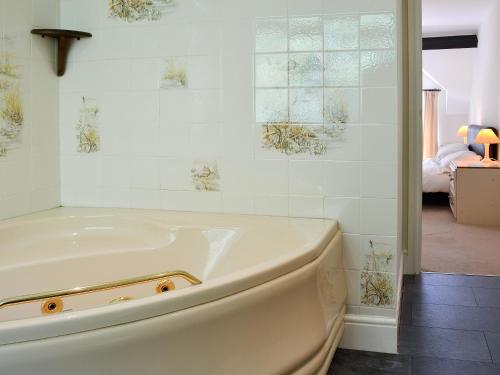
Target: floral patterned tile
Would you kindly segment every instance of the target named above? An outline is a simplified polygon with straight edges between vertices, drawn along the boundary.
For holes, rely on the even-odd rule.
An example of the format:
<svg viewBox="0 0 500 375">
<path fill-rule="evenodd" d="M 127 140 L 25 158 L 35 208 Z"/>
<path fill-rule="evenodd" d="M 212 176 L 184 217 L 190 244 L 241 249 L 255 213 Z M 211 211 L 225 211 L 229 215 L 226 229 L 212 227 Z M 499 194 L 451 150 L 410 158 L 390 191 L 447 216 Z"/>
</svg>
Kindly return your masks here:
<svg viewBox="0 0 500 375">
<path fill-rule="evenodd" d="M 20 83 L 21 79 L 20 68 L 16 61 L 16 56 L 11 52 L 12 48 L 12 40 L 6 36 L 0 37 L 0 157 L 7 155 L 9 150 L 21 141 L 21 136 L 25 121 L 24 112 L 24 108 L 21 94 Z"/>
<path fill-rule="evenodd" d="M 91 98 L 82 97 L 82 102 L 80 110 L 80 117 L 76 127 L 77 133 L 78 146 L 77 151 L 81 153 L 94 153 L 100 151 L 101 148 L 99 131 L 98 126 L 98 121 L 99 109 L 96 103 L 96 100 Z"/>
<path fill-rule="evenodd" d="M 188 87 L 187 60 L 186 58 L 170 58 L 165 61 L 163 71 L 160 82 L 160 87 L 163 89 L 184 88 Z"/>
<path fill-rule="evenodd" d="M 199 191 L 207 192 L 211 192 L 220 191 L 220 175 L 217 161 L 194 161 L 191 171 L 191 177 L 194 188 Z"/>
<path fill-rule="evenodd" d="M 108 0 L 108 14 L 110 18 L 117 18 L 130 23 L 140 21 L 153 21 L 161 19 L 164 13 L 170 8 L 174 7 L 176 4 L 175 0 Z"/>
</svg>

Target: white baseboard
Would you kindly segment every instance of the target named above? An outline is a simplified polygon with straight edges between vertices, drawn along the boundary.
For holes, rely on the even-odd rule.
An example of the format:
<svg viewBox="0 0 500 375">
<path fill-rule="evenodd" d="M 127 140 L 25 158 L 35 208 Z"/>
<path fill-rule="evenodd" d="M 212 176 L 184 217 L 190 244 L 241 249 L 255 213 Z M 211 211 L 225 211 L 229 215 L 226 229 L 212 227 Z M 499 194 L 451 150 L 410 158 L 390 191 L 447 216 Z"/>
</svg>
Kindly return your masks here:
<svg viewBox="0 0 500 375">
<path fill-rule="evenodd" d="M 398 326 L 396 318 L 390 318 L 375 316 L 367 316 L 348 314 L 345 318 L 344 334 L 340 343 L 340 348 L 367 351 L 387 353 L 397 353 L 398 341 Z"/>
</svg>

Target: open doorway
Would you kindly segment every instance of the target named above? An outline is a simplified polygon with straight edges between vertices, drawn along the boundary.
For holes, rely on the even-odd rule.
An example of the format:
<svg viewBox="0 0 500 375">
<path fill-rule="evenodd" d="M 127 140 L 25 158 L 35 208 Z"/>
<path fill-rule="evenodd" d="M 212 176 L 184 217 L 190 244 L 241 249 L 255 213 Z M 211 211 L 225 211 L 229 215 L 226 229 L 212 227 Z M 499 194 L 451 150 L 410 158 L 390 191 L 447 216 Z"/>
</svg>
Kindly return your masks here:
<svg viewBox="0 0 500 375">
<path fill-rule="evenodd" d="M 421 270 L 433 272 L 484 275 L 500 275 L 500 164 L 498 160 L 498 132 L 500 124 L 500 72 L 497 67 L 500 56 L 500 28 L 497 21 L 500 16 L 500 2 L 493 0 L 422 0 L 422 110 L 422 213 Z"/>
</svg>

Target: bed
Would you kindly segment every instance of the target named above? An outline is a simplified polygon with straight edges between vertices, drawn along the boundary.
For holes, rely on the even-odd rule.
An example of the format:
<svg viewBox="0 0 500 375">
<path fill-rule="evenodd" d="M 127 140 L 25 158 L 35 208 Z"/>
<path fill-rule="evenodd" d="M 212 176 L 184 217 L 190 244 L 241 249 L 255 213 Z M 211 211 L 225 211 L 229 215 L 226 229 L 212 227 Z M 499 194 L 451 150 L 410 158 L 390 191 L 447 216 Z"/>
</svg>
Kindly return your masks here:
<svg viewBox="0 0 500 375">
<path fill-rule="evenodd" d="M 457 160 L 474 161 L 479 161 L 485 154 L 485 145 L 473 143 L 480 130 L 485 129 L 491 129 L 497 134 L 497 129 L 489 127 L 476 125 L 469 125 L 468 130 L 468 144 L 455 143 L 441 146 L 437 154 L 434 158 L 427 158 L 423 160 L 422 171 L 422 189 L 423 193 L 449 193 L 450 189 L 449 176 L 449 164 L 453 161 Z M 491 154 L 496 155 L 496 145 L 491 145 Z"/>
</svg>

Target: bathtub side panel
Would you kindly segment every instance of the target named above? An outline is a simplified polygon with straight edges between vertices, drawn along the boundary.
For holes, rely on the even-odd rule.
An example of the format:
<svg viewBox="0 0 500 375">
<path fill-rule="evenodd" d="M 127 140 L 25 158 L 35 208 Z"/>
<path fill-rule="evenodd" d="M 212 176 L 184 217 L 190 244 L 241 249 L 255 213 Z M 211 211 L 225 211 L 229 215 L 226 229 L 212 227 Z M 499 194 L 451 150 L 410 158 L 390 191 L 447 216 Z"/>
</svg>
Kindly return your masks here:
<svg viewBox="0 0 500 375">
<path fill-rule="evenodd" d="M 4 374 L 71 375 L 104 374 L 138 375 L 147 367 L 149 375 L 164 374 L 266 374 L 289 373 L 313 359 L 331 334 L 330 323 L 337 318 L 342 319 L 341 301 L 345 300 L 345 291 L 330 288 L 326 295 L 320 286 L 324 276 L 317 276 L 338 260 L 338 245 L 329 248 L 320 258 L 296 271 L 262 285 L 217 301 L 159 317 L 88 332 L 29 342 L 0 346 L 0 373 Z M 342 283 L 334 271 L 327 279 L 331 282 Z M 338 291 L 339 298 L 331 297 Z"/>
</svg>

